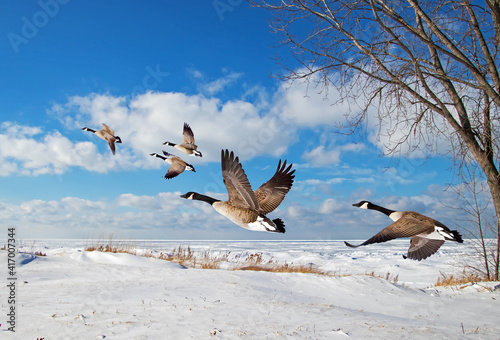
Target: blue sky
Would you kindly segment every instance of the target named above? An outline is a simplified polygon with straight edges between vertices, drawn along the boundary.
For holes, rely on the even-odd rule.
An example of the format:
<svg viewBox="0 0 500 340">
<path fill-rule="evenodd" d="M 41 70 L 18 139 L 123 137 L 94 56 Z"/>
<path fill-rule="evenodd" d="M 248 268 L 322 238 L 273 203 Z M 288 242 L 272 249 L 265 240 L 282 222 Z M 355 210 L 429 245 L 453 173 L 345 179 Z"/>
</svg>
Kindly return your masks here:
<svg viewBox="0 0 500 340">
<path fill-rule="evenodd" d="M 364 137 L 339 134 L 336 126 L 348 109 L 347 103 L 334 105 L 337 93 L 331 88 L 327 99 L 317 88 L 301 83 L 285 84 L 270 75 L 283 71 L 272 58 L 279 53 L 290 67 L 297 67 L 286 49 L 277 47 L 277 37 L 270 32 L 268 12 L 250 7 L 243 1 L 190 1 L 168 2 L 47 0 L 24 2 L 2 1 L 0 15 L 1 48 L 0 110 L 0 224 L 17 227 L 20 237 L 28 239 L 59 238 L 97 238 L 114 234 L 115 238 L 142 239 L 366 239 L 390 222 L 386 217 L 354 208 L 350 204 L 366 199 L 399 210 L 416 210 L 430 215 L 453 228 L 453 212 L 443 206 L 455 197 L 445 186 L 452 180 L 449 159 L 439 157 L 423 160 L 418 152 L 408 157 L 384 156 L 384 135 L 377 139 L 378 127 L 374 119 L 368 120 Z M 239 155 L 254 190 L 272 176 L 280 158 L 293 163 L 296 173 L 294 186 L 281 206 L 268 216 L 283 219 L 287 227 L 286 235 L 245 231 L 219 215 L 204 203 L 183 200 L 179 195 L 192 190 L 223 199 L 227 197 L 220 172 L 220 151 L 224 147 Z M 148 154 L 164 149 L 177 155 L 196 166 L 197 173 L 187 172 L 169 182 L 162 178 L 169 166 Z M 203 158 L 193 158 L 162 145 L 164 141 L 180 141 L 184 121 L 190 124 Z M 85 126 L 99 130 L 102 122 L 110 125 L 123 140 L 113 157 L 105 141 L 80 129 Z"/>
</svg>

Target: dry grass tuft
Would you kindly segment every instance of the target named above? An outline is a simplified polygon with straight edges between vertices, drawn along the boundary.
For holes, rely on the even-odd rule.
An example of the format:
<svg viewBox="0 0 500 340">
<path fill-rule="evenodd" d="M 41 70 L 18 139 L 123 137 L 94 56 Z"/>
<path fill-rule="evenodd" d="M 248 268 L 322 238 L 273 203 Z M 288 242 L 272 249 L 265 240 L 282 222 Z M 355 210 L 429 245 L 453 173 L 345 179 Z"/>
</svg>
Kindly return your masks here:
<svg viewBox="0 0 500 340">
<path fill-rule="evenodd" d="M 289 264 L 285 262 L 284 264 L 278 264 L 278 263 L 271 265 L 267 264 L 259 265 L 252 265 L 236 267 L 232 268 L 234 270 L 242 270 L 261 271 L 283 273 L 305 273 L 310 274 L 329 275 L 329 273 L 325 271 L 318 269 L 315 265 L 311 264 L 304 265 L 302 264 L 292 264 L 294 263 Z"/>
<path fill-rule="evenodd" d="M 135 249 L 135 245 L 133 242 L 121 240 L 116 242 L 113 238 L 113 234 L 110 235 L 107 241 L 103 241 L 100 237 L 97 244 L 92 243 L 91 245 L 84 248 L 85 251 L 97 251 L 115 253 L 126 253 L 134 255 L 137 255 L 137 251 Z"/>
<path fill-rule="evenodd" d="M 486 282 L 490 281 L 487 277 L 472 273 L 468 273 L 464 272 L 458 276 L 452 275 L 447 275 L 441 272 L 441 276 L 437 281 L 435 285 L 438 286 L 452 286 L 469 284 L 471 283 Z"/>
<path fill-rule="evenodd" d="M 241 270 L 260 271 L 284 273 L 306 273 L 324 275 L 330 275 L 330 273 L 319 269 L 313 264 L 302 264 L 286 263 L 288 262 L 281 263 L 277 262 L 271 258 L 267 261 L 263 259 L 263 253 L 253 253 L 245 255 L 240 263 L 241 256 L 239 256 L 237 264 L 229 268 L 232 270 Z"/>
<path fill-rule="evenodd" d="M 262 253 L 251 253 L 233 254 L 229 251 L 217 254 L 208 250 L 200 252 L 192 251 L 190 247 L 184 248 L 180 246 L 176 248 L 169 254 L 151 252 L 139 253 L 131 242 L 116 242 L 111 235 L 107 243 L 93 244 L 84 248 L 85 251 L 97 251 L 117 253 L 126 253 L 134 255 L 159 259 L 178 263 L 188 268 L 205 269 L 220 269 L 222 264 L 226 264 L 225 269 L 232 270 L 261 271 L 280 273 L 299 273 L 323 275 L 333 277 L 346 277 L 355 275 L 348 273 L 334 273 L 320 269 L 313 264 L 297 264 L 284 262 L 279 262 L 272 258 L 266 260 Z M 375 274 L 375 271 L 363 274 L 359 274 L 387 280 L 393 283 L 398 283 L 398 275 L 394 276 L 389 273 L 382 275 Z"/>
<path fill-rule="evenodd" d="M 209 251 L 205 251 L 198 254 L 192 251 L 189 246 L 186 250 L 180 246 L 173 250 L 172 254 L 168 255 L 165 259 L 172 262 L 178 263 L 186 267 L 194 268 L 207 269 L 219 269 L 222 262 L 227 262 L 230 252 L 226 252 L 226 253 L 219 256 L 213 254 Z"/>
<path fill-rule="evenodd" d="M 46 256 L 47 256 L 46 254 L 39 250 L 35 251 L 33 250 L 35 242 L 33 240 L 33 245 L 32 245 L 30 250 L 25 250 L 22 244 L 20 246 L 16 247 L 16 252 L 21 253 L 26 253 L 41 257 Z M 1 247 L 0 250 L 7 250 L 7 245 L 5 245 Z M 21 250 L 19 249 L 22 248 Z"/>
<path fill-rule="evenodd" d="M 384 279 L 389 282 L 391 282 L 395 284 L 398 283 L 399 277 L 399 275 L 394 276 L 389 272 L 388 272 L 384 275 L 377 274 L 376 275 L 374 271 L 370 272 L 365 273 L 366 276 L 370 276 L 376 278 Z"/>
</svg>

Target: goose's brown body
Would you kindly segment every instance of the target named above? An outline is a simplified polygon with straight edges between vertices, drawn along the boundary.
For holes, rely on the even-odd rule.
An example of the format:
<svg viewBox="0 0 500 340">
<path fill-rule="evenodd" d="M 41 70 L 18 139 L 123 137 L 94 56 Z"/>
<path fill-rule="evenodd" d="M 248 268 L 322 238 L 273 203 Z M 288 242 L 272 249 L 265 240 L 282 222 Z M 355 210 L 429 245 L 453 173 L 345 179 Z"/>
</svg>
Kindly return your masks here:
<svg viewBox="0 0 500 340">
<path fill-rule="evenodd" d="M 226 217 L 234 223 L 243 228 L 254 231 L 276 231 L 276 224 L 265 215 L 260 215 L 255 211 L 234 206 L 233 206 L 227 202 L 218 201 L 213 203 L 212 205 L 215 210 L 222 215 Z"/>
</svg>

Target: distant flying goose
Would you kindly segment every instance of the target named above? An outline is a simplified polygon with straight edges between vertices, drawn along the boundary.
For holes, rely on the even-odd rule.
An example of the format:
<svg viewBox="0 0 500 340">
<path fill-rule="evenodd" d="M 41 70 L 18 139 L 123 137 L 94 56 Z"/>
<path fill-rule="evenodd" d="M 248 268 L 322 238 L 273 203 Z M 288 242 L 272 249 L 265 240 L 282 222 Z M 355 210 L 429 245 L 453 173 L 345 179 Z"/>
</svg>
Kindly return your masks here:
<svg viewBox="0 0 500 340">
<path fill-rule="evenodd" d="M 99 137 L 107 141 L 110 147 L 113 154 L 114 156 L 115 152 L 115 144 L 113 143 L 122 143 L 121 139 L 119 136 L 115 136 L 114 134 L 114 130 L 110 128 L 110 127 L 103 123 L 102 122 L 103 128 L 102 130 L 96 131 L 92 129 L 86 127 L 82 128 L 82 130 L 87 131 L 89 131 L 95 134 Z"/>
<path fill-rule="evenodd" d="M 392 210 L 379 206 L 367 201 L 362 201 L 352 205 L 364 209 L 378 210 L 391 218 L 394 222 L 366 241 L 359 245 L 352 245 L 347 242 L 344 243 L 350 247 L 357 247 L 375 243 L 385 242 L 397 238 L 411 237 L 410 246 L 408 252 L 408 258 L 420 261 L 420 260 L 425 259 L 435 253 L 446 240 L 455 241 L 459 243 L 463 243 L 461 235 L 455 230 L 451 230 L 441 223 L 433 219 L 413 211 L 404 211 L 400 212 Z"/>
<path fill-rule="evenodd" d="M 193 166 L 187 163 L 180 158 L 167 152 L 163 151 L 165 156 L 160 155 L 156 153 L 149 154 L 152 156 L 160 158 L 171 165 L 164 177 L 165 179 L 169 179 L 173 178 L 177 176 L 186 170 L 196 172 Z"/>
<path fill-rule="evenodd" d="M 183 135 L 183 142 L 180 144 L 176 144 L 166 141 L 168 142 L 163 143 L 163 145 L 173 146 L 175 148 L 189 155 L 192 155 L 202 157 L 202 153 L 198 151 L 197 150 L 197 145 L 195 145 L 194 135 L 192 130 L 188 124 L 184 122 Z"/>
<path fill-rule="evenodd" d="M 203 201 L 209 203 L 218 212 L 239 226 L 254 231 L 267 231 L 272 232 L 285 233 L 285 225 L 281 219 L 270 220 L 266 215 L 274 210 L 280 205 L 293 183 L 294 174 L 295 170 L 290 171 L 292 164 L 286 167 L 286 160 L 282 165 L 280 160 L 276 171 L 272 178 L 255 191 L 253 191 L 240 162 L 237 156 L 235 159 L 233 151 L 221 150 L 221 163 L 223 179 L 225 185 L 228 192 L 228 201 L 224 202 L 195 192 L 189 192 L 181 196 L 183 198 Z"/>
</svg>

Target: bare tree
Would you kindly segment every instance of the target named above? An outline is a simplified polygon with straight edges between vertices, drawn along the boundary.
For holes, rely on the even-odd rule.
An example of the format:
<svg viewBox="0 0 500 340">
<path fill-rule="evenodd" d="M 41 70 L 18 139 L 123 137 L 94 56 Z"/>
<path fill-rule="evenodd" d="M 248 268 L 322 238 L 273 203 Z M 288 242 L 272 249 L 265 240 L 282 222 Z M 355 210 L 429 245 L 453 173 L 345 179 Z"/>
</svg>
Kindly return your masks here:
<svg viewBox="0 0 500 340">
<path fill-rule="evenodd" d="M 500 109 L 500 0 L 494 0 L 311 0 L 253 0 L 252 4 L 270 10 L 273 14 L 272 27 L 280 37 L 282 45 L 290 47 L 301 67 L 288 67 L 282 64 L 287 71 L 283 78 L 289 80 L 306 79 L 315 80 L 326 89 L 331 85 L 337 87 L 342 99 L 360 106 L 347 114 L 347 123 L 343 126 L 353 131 L 363 127 L 369 112 L 375 105 L 380 125 L 389 126 L 387 134 L 391 136 L 391 152 L 398 150 L 404 144 L 436 152 L 435 143 L 437 136 L 447 138 L 450 152 L 454 152 L 458 171 L 469 154 L 479 165 L 486 179 L 495 211 L 497 235 L 500 231 L 499 127 Z M 495 278 L 499 277 L 498 269 Z"/>
</svg>

